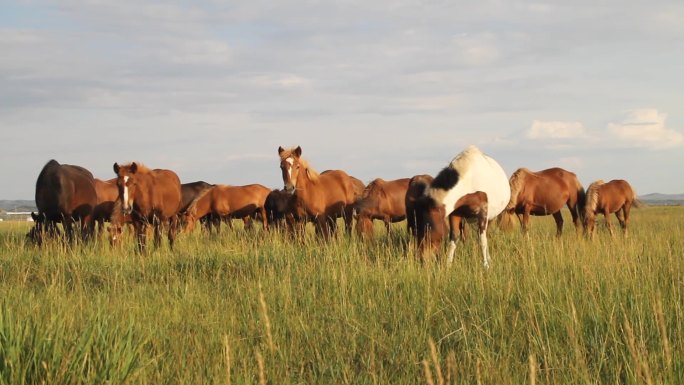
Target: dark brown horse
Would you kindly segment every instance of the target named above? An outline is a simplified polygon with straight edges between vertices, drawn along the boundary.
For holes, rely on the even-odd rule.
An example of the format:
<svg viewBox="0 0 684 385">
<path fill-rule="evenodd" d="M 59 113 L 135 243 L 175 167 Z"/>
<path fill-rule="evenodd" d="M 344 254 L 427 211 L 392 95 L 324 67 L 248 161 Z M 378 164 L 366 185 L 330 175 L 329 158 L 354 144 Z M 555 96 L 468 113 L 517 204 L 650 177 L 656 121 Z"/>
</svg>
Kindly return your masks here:
<svg viewBox="0 0 684 385">
<path fill-rule="evenodd" d="M 329 238 L 336 228 L 336 218 L 344 217 L 346 233 L 351 234 L 352 228 L 354 205 L 359 197 L 358 193 L 359 187 L 357 182 L 345 172 L 340 170 L 332 170 L 319 174 L 301 157 L 302 151 L 301 147 L 286 150 L 279 146 L 278 151 L 285 191 L 292 193 L 295 198 L 293 210 L 303 213 L 307 219 L 314 221 L 316 225 L 316 231 L 324 237 Z"/>
<path fill-rule="evenodd" d="M 54 160 L 50 160 L 41 170 L 36 183 L 35 199 L 39 214 L 31 214 L 36 224 L 28 234 L 29 238 L 41 245 L 45 237 L 54 237 L 58 235 L 57 223 L 62 223 L 64 230 L 69 241 L 74 241 L 74 225 L 78 223 L 81 235 L 84 240 L 88 239 L 93 233 L 94 225 L 93 212 L 97 203 L 97 198 L 94 179 L 91 173 L 83 167 L 58 163 Z"/>
<path fill-rule="evenodd" d="M 412 236 L 416 236 L 417 233 L 416 228 L 416 220 L 418 214 L 416 210 L 416 202 L 426 195 L 428 189 L 434 178 L 431 175 L 423 174 L 414 176 L 409 181 L 407 191 L 405 197 L 405 210 L 407 218 L 407 231 Z"/>
<path fill-rule="evenodd" d="M 630 210 L 632 206 L 639 208 L 641 204 L 637 198 L 636 194 L 628 182 L 624 180 L 612 180 L 606 183 L 601 180 L 597 180 L 590 185 L 587 191 L 587 200 L 585 208 L 585 230 L 592 238 L 595 230 L 596 214 L 603 214 L 605 218 L 607 227 L 612 237 L 614 234 L 609 216 L 612 212 L 615 214 L 623 230 L 624 235 L 627 236 L 628 232 L 628 225 Z"/>
<path fill-rule="evenodd" d="M 119 192 L 118 198 L 121 202 L 124 214 L 130 213 L 135 230 L 137 240 L 138 250 L 143 251 L 146 245 L 146 231 L 148 224 L 152 224 L 154 231 L 154 238 L 155 246 L 159 246 L 161 242 L 162 225 L 168 225 L 168 238 L 171 249 L 176 236 L 178 221 L 177 215 L 181 205 L 181 192 L 180 181 L 176 173 L 170 170 L 160 169 L 150 169 L 140 164 L 134 162 L 126 165 L 113 164 L 113 169 L 117 176 L 117 184 Z"/>
<path fill-rule="evenodd" d="M 228 220 L 232 218 L 240 218 L 244 220 L 247 228 L 252 227 L 251 220 L 254 217 L 260 217 L 265 230 L 268 229 L 267 215 L 265 209 L 265 205 L 266 199 L 271 190 L 264 186 L 259 184 L 250 184 L 252 185 L 240 186 L 216 185 L 208 189 L 200 196 L 195 201 L 188 209 L 185 215 L 187 224 L 186 231 L 193 231 L 195 223 L 199 218 L 209 215 L 220 220 Z M 220 221 L 216 224 L 220 227 Z"/>
<path fill-rule="evenodd" d="M 295 200 L 292 194 L 283 190 L 274 189 L 267 196 L 264 206 L 269 226 L 278 229 L 290 228 L 290 229 L 295 220 L 294 213 L 292 212 L 293 206 Z"/>
<path fill-rule="evenodd" d="M 528 231 L 530 215 L 539 216 L 553 215 L 557 229 L 557 236 L 561 236 L 563 225 L 561 210 L 563 206 L 567 206 L 570 211 L 576 230 L 580 230 L 581 223 L 580 219 L 582 215 L 585 202 L 585 190 L 574 173 L 556 167 L 536 172 L 531 171 L 525 168 L 520 168 L 514 172 L 509 181 L 511 192 L 511 198 L 506 208 L 506 212 L 517 214 L 524 232 Z"/>
<path fill-rule="evenodd" d="M 94 182 L 97 198 L 97 204 L 94 210 L 94 220 L 97 225 L 98 235 L 99 237 L 103 234 L 105 222 L 110 222 L 114 211 L 115 203 L 118 198 L 117 178 L 104 181 L 95 177 Z"/>
<path fill-rule="evenodd" d="M 406 208 L 405 199 L 409 184 L 409 178 L 405 178 L 388 181 L 378 178 L 369 183 L 364 190 L 362 196 L 356 203 L 355 208 L 357 215 L 357 221 L 356 228 L 359 235 L 366 237 L 372 237 L 373 233 L 373 226 L 372 222 L 374 219 L 383 220 L 388 233 L 389 233 L 391 223 L 399 222 L 406 218 Z"/>
</svg>

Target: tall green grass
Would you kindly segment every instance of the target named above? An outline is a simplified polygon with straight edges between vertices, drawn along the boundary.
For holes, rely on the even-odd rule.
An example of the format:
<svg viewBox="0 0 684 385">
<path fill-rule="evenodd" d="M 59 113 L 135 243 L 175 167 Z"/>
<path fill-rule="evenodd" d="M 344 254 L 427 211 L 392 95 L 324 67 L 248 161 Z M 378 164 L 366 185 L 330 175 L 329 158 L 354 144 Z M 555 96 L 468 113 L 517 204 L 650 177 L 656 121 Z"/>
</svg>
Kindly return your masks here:
<svg viewBox="0 0 684 385">
<path fill-rule="evenodd" d="M 634 209 L 629 238 L 610 237 L 602 227 L 592 242 L 576 235 L 570 224 L 558 240 L 551 217 L 535 218 L 528 239 L 518 231 L 504 232 L 492 227 L 489 237 L 493 266 L 484 271 L 476 239 L 458 244 L 454 266 L 447 267 L 441 260 L 421 266 L 405 246 L 407 236 L 400 223 L 389 238 L 378 223 L 374 240 L 365 242 L 342 235 L 327 243 L 317 241 L 311 232 L 300 243 L 278 233 L 250 232 L 240 228 L 210 236 L 199 232 L 181 235 L 173 252 L 165 245 L 139 256 L 131 238 L 118 250 L 103 242 L 70 247 L 54 242 L 41 250 L 25 243 L 26 224 L 3 223 L 0 227 L 0 384 L 44 383 L 227 384 L 388 384 L 444 383 L 453 384 L 601 384 L 684 383 L 684 280 L 684 207 Z"/>
</svg>

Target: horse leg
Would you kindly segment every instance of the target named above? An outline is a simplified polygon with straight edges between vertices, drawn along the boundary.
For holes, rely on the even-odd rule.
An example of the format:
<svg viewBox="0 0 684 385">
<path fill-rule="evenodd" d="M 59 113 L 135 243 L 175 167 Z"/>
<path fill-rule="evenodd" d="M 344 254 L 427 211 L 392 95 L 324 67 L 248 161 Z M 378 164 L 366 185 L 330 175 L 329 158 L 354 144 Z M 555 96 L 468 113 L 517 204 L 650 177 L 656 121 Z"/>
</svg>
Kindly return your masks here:
<svg viewBox="0 0 684 385">
<path fill-rule="evenodd" d="M 569 202 L 567 206 L 570 211 L 573 223 L 575 227 L 577 235 L 578 233 L 579 235 L 580 227 L 580 221 L 578 211 L 578 204 L 576 203 L 572 206 Z"/>
<path fill-rule="evenodd" d="M 243 220 L 245 230 L 250 231 L 252 231 L 254 227 L 253 224 L 253 222 L 251 216 L 246 216 L 242 218 Z"/>
<path fill-rule="evenodd" d="M 622 208 L 624 216 L 623 225 L 623 231 L 626 238 L 628 235 L 628 223 L 631 206 L 631 203 L 626 203 Z"/>
<path fill-rule="evenodd" d="M 147 222 L 143 220 L 137 221 L 137 219 L 134 223 L 134 229 L 136 237 L 137 248 L 139 252 L 143 252 L 146 248 L 147 228 Z"/>
<path fill-rule="evenodd" d="M 156 248 L 160 247 L 161 243 L 162 233 L 162 222 L 158 216 L 157 215 L 153 215 L 152 226 L 153 226 L 154 236 L 154 244 L 155 248 Z"/>
<path fill-rule="evenodd" d="M 270 230 L 269 229 L 268 223 L 268 219 L 265 207 L 261 207 L 259 210 L 261 216 L 263 229 L 266 231 Z"/>
<path fill-rule="evenodd" d="M 353 205 L 349 205 L 344 208 L 344 209 L 343 213 L 345 226 L 345 231 L 347 235 L 351 237 L 352 236 L 353 224 L 353 212 L 354 210 Z"/>
<path fill-rule="evenodd" d="M 453 262 L 454 255 L 456 247 L 456 241 L 458 237 L 456 231 L 461 229 L 462 221 L 462 217 L 455 215 L 449 215 L 450 239 L 447 254 L 447 265 L 451 265 Z"/>
<path fill-rule="evenodd" d="M 481 249 L 483 256 L 483 264 L 486 270 L 489 268 L 491 258 L 488 251 L 487 230 L 488 225 L 488 221 L 485 217 L 484 221 L 479 221 L 480 224 L 479 229 L 479 237 Z"/>
<path fill-rule="evenodd" d="M 610 219 L 610 213 L 608 210 L 604 210 L 604 212 L 603 212 L 607 228 L 608 228 L 609 232 L 612 237 L 614 236 L 614 233 Z"/>
<path fill-rule="evenodd" d="M 174 243 L 176 236 L 179 223 L 177 215 L 173 215 L 169 220 L 169 224 L 168 232 L 167 236 L 169 241 L 170 249 L 173 250 Z"/>
<path fill-rule="evenodd" d="M 528 235 L 529 227 L 528 228 L 531 209 L 527 204 L 524 208 L 524 211 L 522 217 L 522 221 L 521 226 L 522 224 L 522 230 L 524 234 Z"/>
<path fill-rule="evenodd" d="M 561 238 L 563 225 L 563 220 L 562 216 L 561 211 L 555 212 L 557 213 L 552 214 L 556 223 L 557 231 L 556 236 Z"/>
</svg>

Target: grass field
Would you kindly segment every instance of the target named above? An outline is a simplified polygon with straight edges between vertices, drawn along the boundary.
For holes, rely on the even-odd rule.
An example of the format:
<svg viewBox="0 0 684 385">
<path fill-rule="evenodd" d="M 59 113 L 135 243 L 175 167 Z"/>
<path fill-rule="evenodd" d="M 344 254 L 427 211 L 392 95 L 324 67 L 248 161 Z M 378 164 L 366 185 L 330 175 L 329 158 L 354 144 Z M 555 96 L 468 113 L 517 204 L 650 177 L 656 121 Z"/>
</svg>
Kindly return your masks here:
<svg viewBox="0 0 684 385">
<path fill-rule="evenodd" d="M 299 244 L 278 233 L 247 232 L 240 228 L 211 237 L 199 232 L 181 236 L 173 253 L 166 245 L 145 255 L 136 254 L 131 240 L 118 250 L 102 243 L 67 248 L 55 242 L 42 251 L 24 242 L 28 223 L 0 223 L 0 384 L 421 384 L 684 384 L 684 207 L 651 207 L 633 211 L 630 238 L 610 237 L 602 226 L 593 242 L 577 236 L 566 215 L 565 235 L 556 240 L 552 217 L 534 218 L 528 240 L 517 231 L 504 232 L 492 227 L 489 238 L 493 267 L 484 271 L 475 238 L 459 245 L 453 267 L 437 262 L 422 266 L 407 256 L 403 246 L 406 236 L 401 223 L 391 239 L 377 223 L 375 240 L 368 242 L 342 236 L 326 244 L 309 239 Z"/>
</svg>

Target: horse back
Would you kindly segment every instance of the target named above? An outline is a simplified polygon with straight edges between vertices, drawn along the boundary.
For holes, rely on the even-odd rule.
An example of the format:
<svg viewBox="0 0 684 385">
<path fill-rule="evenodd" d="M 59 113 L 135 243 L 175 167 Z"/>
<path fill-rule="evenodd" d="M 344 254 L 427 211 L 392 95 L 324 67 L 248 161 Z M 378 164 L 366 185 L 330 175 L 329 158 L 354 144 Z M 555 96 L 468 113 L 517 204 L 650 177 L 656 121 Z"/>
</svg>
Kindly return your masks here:
<svg viewBox="0 0 684 385">
<path fill-rule="evenodd" d="M 145 183 L 148 183 L 145 190 L 151 205 L 150 209 L 159 214 L 164 218 L 169 218 L 175 215 L 179 212 L 181 205 L 181 188 L 180 180 L 176 173 L 170 170 L 160 169 L 150 170 L 150 176 Z"/>
<path fill-rule="evenodd" d="M 52 159 L 43 167 L 36 183 L 36 204 L 39 212 L 54 220 L 60 220 L 62 216 L 72 216 L 78 218 L 83 218 L 90 215 L 97 203 L 97 197 L 94 179 L 91 173 L 83 167 L 70 165 L 62 165 Z"/>
<path fill-rule="evenodd" d="M 346 205 L 353 204 L 357 198 L 361 196 L 363 192 L 363 183 L 359 180 L 350 176 L 345 172 L 341 170 L 330 170 L 330 171 L 320 174 L 318 183 L 328 202 L 332 202 L 343 201 Z M 359 186 L 361 191 L 359 194 Z"/>
</svg>

